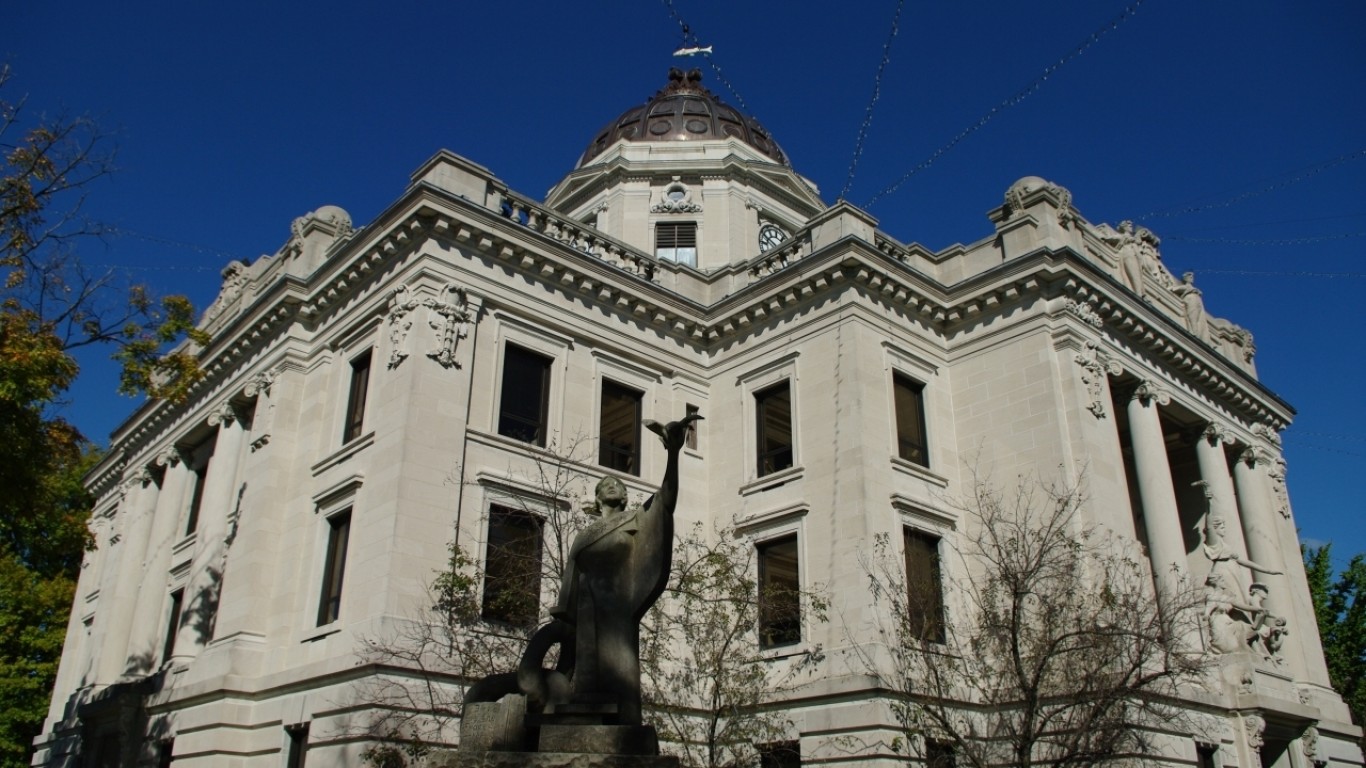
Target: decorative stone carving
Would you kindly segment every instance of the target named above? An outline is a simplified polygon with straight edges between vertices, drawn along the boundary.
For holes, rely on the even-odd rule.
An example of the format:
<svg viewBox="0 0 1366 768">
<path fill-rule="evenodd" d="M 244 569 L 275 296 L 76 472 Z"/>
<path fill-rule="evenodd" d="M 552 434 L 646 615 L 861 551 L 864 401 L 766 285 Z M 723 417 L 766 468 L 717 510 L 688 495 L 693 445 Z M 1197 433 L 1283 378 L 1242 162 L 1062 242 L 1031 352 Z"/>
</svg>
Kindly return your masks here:
<svg viewBox="0 0 1366 768">
<path fill-rule="evenodd" d="M 231 402 L 225 402 L 220 405 L 209 412 L 207 420 L 211 426 L 217 426 L 221 425 L 226 426 L 230 425 L 239 418 L 236 410 Z"/>
<path fill-rule="evenodd" d="M 1232 444 L 1236 441 L 1233 435 L 1226 427 L 1213 423 L 1207 423 L 1201 432 L 1200 438 L 1206 440 L 1212 445 L 1217 445 L 1221 442 L 1227 444 Z"/>
<path fill-rule="evenodd" d="M 1058 222 L 1065 227 L 1069 227 L 1077 221 L 1075 212 L 1072 206 L 1072 195 L 1066 188 L 1037 176 L 1025 176 L 1010 186 L 1005 195 L 1006 221 L 1024 211 L 1024 201 L 1031 193 L 1043 189 L 1050 191 L 1058 198 Z"/>
<path fill-rule="evenodd" d="M 1074 361 L 1083 367 L 1082 380 L 1091 399 L 1086 408 L 1097 418 L 1106 417 L 1105 400 L 1105 383 L 1107 375 L 1117 376 L 1123 373 L 1122 367 L 1100 348 L 1096 342 L 1087 341 L 1085 345 L 1085 349 L 1074 356 Z"/>
<path fill-rule="evenodd" d="M 1318 751 L 1319 733 L 1315 725 L 1310 725 L 1304 730 L 1299 739 L 1302 751 L 1306 758 L 1316 765 L 1321 764 L 1326 762 L 1326 760 L 1320 760 L 1318 756 Z"/>
<path fill-rule="evenodd" d="M 1268 476 L 1271 481 L 1273 493 L 1275 497 L 1277 510 L 1284 518 L 1289 519 L 1291 515 L 1290 505 L 1286 483 L 1287 464 L 1284 460 L 1278 457 L 1271 462 L 1268 471 Z"/>
<path fill-rule="evenodd" d="M 181 452 L 173 445 L 168 447 L 156 456 L 154 461 L 157 465 L 165 467 L 173 467 L 181 462 Z"/>
<path fill-rule="evenodd" d="M 421 304 L 407 285 L 400 285 L 392 292 L 389 303 L 389 315 L 388 319 L 389 329 L 390 351 L 388 369 L 397 368 L 410 354 L 407 343 L 408 335 L 414 321 L 410 312 Z"/>
<path fill-rule="evenodd" d="M 702 206 L 692 199 L 690 187 L 680 181 L 680 177 L 674 176 L 669 184 L 664 187 L 660 202 L 651 206 L 651 212 L 658 213 L 696 213 L 702 211 Z"/>
<path fill-rule="evenodd" d="M 1103 320 L 1091 304 L 1084 302 L 1080 302 L 1074 299 L 1068 299 L 1065 306 L 1066 310 L 1078 316 L 1084 323 L 1100 329 L 1103 325 Z"/>
<path fill-rule="evenodd" d="M 465 290 L 452 284 L 448 284 L 441 291 L 441 299 L 429 298 L 422 302 L 429 312 L 429 326 L 436 332 L 437 346 L 428 352 L 428 356 L 447 368 L 459 366 L 455 357 L 457 342 L 467 336 L 468 326 L 472 319 Z"/>
<path fill-rule="evenodd" d="M 1256 348 L 1252 334 L 1245 329 L 1227 320 L 1221 318 L 1207 317 L 1208 341 L 1228 357 L 1250 363 L 1255 357 Z"/>
<path fill-rule="evenodd" d="M 1264 735 L 1266 727 L 1266 720 L 1259 714 L 1252 712 L 1242 714 L 1247 743 L 1252 750 L 1260 750 L 1264 743 Z"/>
<path fill-rule="evenodd" d="M 1252 425 L 1251 430 L 1253 434 L 1267 441 L 1277 448 L 1281 448 L 1281 439 L 1279 434 L 1275 429 L 1268 425 L 1263 423 L 1257 423 Z"/>
<path fill-rule="evenodd" d="M 331 205 L 325 205 L 316 210 L 294 219 L 291 225 L 291 235 L 297 239 L 303 239 L 309 224 L 322 224 L 339 238 L 350 234 L 353 230 L 352 221 L 348 213 L 342 208 Z"/>
<path fill-rule="evenodd" d="M 1133 396 L 1146 404 L 1151 401 L 1159 405 L 1168 405 L 1171 401 L 1170 393 L 1158 382 L 1151 380 L 1144 380 L 1134 389 Z"/>
<path fill-rule="evenodd" d="M 268 397 L 270 393 L 270 389 L 276 377 L 276 372 L 267 370 L 259 372 L 250 377 L 244 387 L 243 394 L 248 398 Z"/>
<path fill-rule="evenodd" d="M 255 452 L 265 447 L 270 441 L 273 426 L 275 403 L 271 396 L 271 388 L 277 375 L 276 370 L 258 372 L 250 378 L 244 388 L 243 393 L 247 398 L 257 398 L 252 424 L 254 435 L 250 445 L 250 451 Z"/>
<path fill-rule="evenodd" d="M 1248 585 L 1244 569 L 1274 575 L 1282 573 L 1245 558 L 1230 545 L 1226 538 L 1227 523 L 1221 515 L 1207 512 L 1205 518 L 1203 552 L 1212 564 L 1205 585 L 1206 620 L 1212 649 L 1220 653 L 1236 653 L 1256 647 L 1267 659 L 1277 658 L 1286 633 L 1286 620 L 1270 613 L 1265 606 L 1267 587 L 1259 582 Z M 1198 481 L 1194 484 L 1201 487 L 1208 501 L 1213 494 L 1207 482 Z"/>
<path fill-rule="evenodd" d="M 1143 255 L 1140 249 L 1139 237 L 1132 221 L 1125 220 L 1120 222 L 1117 228 L 1112 228 L 1107 225 L 1101 225 L 1096 231 L 1099 237 L 1116 248 L 1118 260 L 1118 277 L 1123 284 L 1140 296 L 1145 296 L 1144 270 Z"/>
<path fill-rule="evenodd" d="M 1206 316 L 1201 290 L 1194 285 L 1194 272 L 1187 272 L 1183 274 L 1182 281 L 1171 290 L 1181 300 L 1183 309 L 1183 319 L 1188 330 L 1198 338 L 1203 340 L 1209 338 Z"/>
<path fill-rule="evenodd" d="M 247 264 L 238 260 L 232 260 L 221 271 L 223 282 L 218 295 L 214 301 L 205 311 L 201 320 L 201 325 L 212 323 L 216 319 L 231 305 L 240 298 L 247 283 Z"/>
</svg>

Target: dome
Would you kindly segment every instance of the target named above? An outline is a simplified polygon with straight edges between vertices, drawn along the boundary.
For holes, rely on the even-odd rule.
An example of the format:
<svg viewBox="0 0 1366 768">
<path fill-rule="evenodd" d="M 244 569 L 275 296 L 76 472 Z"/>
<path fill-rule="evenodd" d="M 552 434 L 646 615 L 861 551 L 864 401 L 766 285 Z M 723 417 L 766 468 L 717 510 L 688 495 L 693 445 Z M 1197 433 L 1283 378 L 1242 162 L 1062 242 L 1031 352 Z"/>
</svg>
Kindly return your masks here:
<svg viewBox="0 0 1366 768">
<path fill-rule="evenodd" d="M 790 165 L 786 155 L 758 121 L 725 104 L 701 84 L 702 74 L 697 68 L 686 73 L 673 67 L 669 74 L 669 83 L 643 105 L 629 109 L 598 132 L 581 157 L 577 167 L 582 167 L 619 140 L 638 142 L 700 141 L 733 138 L 739 139 L 777 163 Z"/>
</svg>

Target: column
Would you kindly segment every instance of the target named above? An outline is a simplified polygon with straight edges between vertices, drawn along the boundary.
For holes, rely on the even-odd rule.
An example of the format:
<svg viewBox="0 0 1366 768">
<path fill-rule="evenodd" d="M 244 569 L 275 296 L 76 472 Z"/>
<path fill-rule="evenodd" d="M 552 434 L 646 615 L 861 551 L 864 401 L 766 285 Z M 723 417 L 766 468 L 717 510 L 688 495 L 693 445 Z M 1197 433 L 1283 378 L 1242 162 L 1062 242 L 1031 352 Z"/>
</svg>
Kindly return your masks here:
<svg viewBox="0 0 1366 768">
<path fill-rule="evenodd" d="M 1139 494 L 1142 502 L 1145 527 L 1154 577 L 1161 593 L 1171 594 L 1177 587 L 1176 580 L 1184 576 L 1187 569 L 1185 546 L 1166 448 L 1157 407 L 1169 403 L 1171 397 L 1154 382 L 1144 381 L 1136 389 L 1127 407 Z"/>
<path fill-rule="evenodd" d="M 1242 452 L 1234 466 L 1234 477 L 1242 507 L 1242 525 L 1250 560 L 1273 570 L 1285 572 L 1286 564 L 1278 543 L 1277 526 L 1269 483 L 1264 479 L 1262 469 L 1271 459 L 1255 449 L 1249 448 Z M 1299 616 L 1295 616 L 1295 601 L 1291 599 L 1287 582 L 1283 574 L 1256 573 L 1255 578 L 1268 587 L 1264 606 L 1274 616 L 1295 620 L 1287 642 L 1305 647 L 1304 639 L 1296 636 L 1303 633 Z M 1282 657 L 1291 662 L 1293 671 L 1299 676 L 1304 674 L 1302 653 L 1282 651 Z"/>
<path fill-rule="evenodd" d="M 199 650 L 210 641 L 223 577 L 223 569 L 228 543 L 230 516 L 236 504 L 237 468 L 242 448 L 244 429 L 231 403 L 225 403 L 210 415 L 209 422 L 218 426 L 214 449 L 214 459 L 205 482 L 194 556 L 191 563 L 184 599 L 181 621 L 173 657 L 178 665 L 196 657 Z"/>
<path fill-rule="evenodd" d="M 1243 540 L 1238 503 L 1223 446 L 1232 442 L 1232 438 L 1224 428 L 1212 423 L 1207 425 L 1196 440 L 1195 447 L 1200 474 L 1205 486 L 1208 503 L 1208 515 L 1221 517 L 1227 524 L 1225 528 L 1229 546 L 1236 552 L 1243 553 L 1248 551 Z M 1241 594 L 1246 595 L 1249 583 L 1240 583 Z M 1251 559 L 1258 562 L 1254 554 Z"/>
<path fill-rule="evenodd" d="M 150 673 L 156 665 L 167 630 L 162 616 L 169 598 L 166 588 L 172 552 L 185 508 L 185 494 L 190 472 L 178 449 L 171 445 L 155 459 L 155 463 L 164 468 L 160 491 L 157 497 L 145 557 L 144 576 L 138 590 L 124 662 L 124 676 Z"/>
<path fill-rule="evenodd" d="M 119 597 L 117 609 L 108 612 L 106 633 L 101 650 L 99 679 L 112 681 L 121 677 L 124 672 L 130 634 L 141 584 L 152 520 L 156 509 L 159 489 L 145 465 L 136 468 L 126 482 L 128 511 L 123 523 L 122 542 L 123 552 L 119 560 L 113 595 Z"/>
</svg>

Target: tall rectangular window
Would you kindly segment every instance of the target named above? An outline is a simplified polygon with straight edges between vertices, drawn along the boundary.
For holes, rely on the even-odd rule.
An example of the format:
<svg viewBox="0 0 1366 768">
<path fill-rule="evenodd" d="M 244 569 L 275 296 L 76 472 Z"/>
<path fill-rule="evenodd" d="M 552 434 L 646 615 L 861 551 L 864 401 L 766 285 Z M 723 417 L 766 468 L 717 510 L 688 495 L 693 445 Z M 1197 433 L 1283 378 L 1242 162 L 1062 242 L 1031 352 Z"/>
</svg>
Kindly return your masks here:
<svg viewBox="0 0 1366 768">
<path fill-rule="evenodd" d="M 191 475 L 191 497 L 186 519 L 185 532 L 186 536 L 196 531 L 201 510 L 205 486 L 216 439 L 216 434 L 190 451 L 188 458 Z"/>
<path fill-rule="evenodd" d="M 899 458 L 928 467 L 928 457 L 922 385 L 899 373 L 893 375 L 894 393 L 894 401 Z"/>
<path fill-rule="evenodd" d="M 170 603 L 168 621 L 163 642 L 162 663 L 172 658 L 175 648 L 176 639 L 179 630 L 183 605 L 184 589 L 172 591 L 170 598 Z"/>
<path fill-rule="evenodd" d="M 801 768 L 801 756 L 799 742 L 794 740 L 756 745 L 758 753 L 760 768 Z"/>
<path fill-rule="evenodd" d="M 699 445 L 698 438 L 697 422 L 695 421 L 689 423 L 685 437 L 685 447 L 693 450 L 697 450 Z M 692 416 L 699 414 L 699 407 L 688 403 L 685 407 L 685 416 Z"/>
<path fill-rule="evenodd" d="M 542 552 L 542 520 L 533 514 L 496 505 L 490 507 L 481 616 L 486 620 L 529 627 L 537 620 L 539 610 Z"/>
<path fill-rule="evenodd" d="M 903 530 L 904 538 L 904 552 L 908 591 L 907 620 L 909 629 L 915 636 L 930 642 L 943 643 L 945 639 L 944 629 L 943 600 L 939 550 L 940 538 L 906 526 Z"/>
<path fill-rule="evenodd" d="M 612 469 L 634 475 L 640 475 L 640 433 L 643 393 L 604 379 L 602 387 L 598 464 Z"/>
<path fill-rule="evenodd" d="M 759 641 L 762 649 L 798 643 L 801 637 L 800 578 L 798 555 L 798 540 L 796 534 L 757 544 L 759 579 L 758 585 Z"/>
<path fill-rule="evenodd" d="M 347 443 L 362 435 L 371 365 L 372 352 L 368 350 L 351 361 L 351 374 L 343 436 L 343 443 Z"/>
<path fill-rule="evenodd" d="M 1217 756 L 1218 749 L 1217 745 L 1206 743 L 1197 743 L 1197 768 L 1217 768 L 1218 765 Z"/>
<path fill-rule="evenodd" d="M 697 224 L 693 222 L 658 222 L 655 227 L 656 241 L 656 257 L 662 260 L 672 261 L 692 267 L 697 266 Z"/>
<path fill-rule="evenodd" d="M 509 343 L 504 356 L 498 428 L 499 435 L 545 447 L 546 440 L 550 379 L 551 359 Z"/>
<path fill-rule="evenodd" d="M 317 620 L 317 625 L 322 626 L 337 620 L 339 616 L 351 521 L 351 510 L 347 509 L 328 518 L 328 538 Z"/>
<path fill-rule="evenodd" d="M 956 755 L 954 747 L 951 743 L 927 738 L 925 742 L 926 760 L 926 768 L 956 768 Z"/>
<path fill-rule="evenodd" d="M 171 768 L 173 763 L 174 747 L 174 739 L 172 738 L 157 743 L 157 764 L 158 768 Z"/>
<path fill-rule="evenodd" d="M 789 381 L 784 381 L 755 393 L 757 429 L 757 474 L 762 476 L 793 466 L 792 416 L 790 386 Z"/>
</svg>

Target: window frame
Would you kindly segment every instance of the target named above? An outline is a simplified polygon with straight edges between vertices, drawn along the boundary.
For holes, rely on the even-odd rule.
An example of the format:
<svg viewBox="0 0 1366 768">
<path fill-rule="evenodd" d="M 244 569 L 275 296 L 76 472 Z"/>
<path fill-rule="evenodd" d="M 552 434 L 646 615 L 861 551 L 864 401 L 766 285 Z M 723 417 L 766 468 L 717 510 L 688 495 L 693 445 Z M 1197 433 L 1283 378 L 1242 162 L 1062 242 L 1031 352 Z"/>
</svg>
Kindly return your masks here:
<svg viewBox="0 0 1366 768">
<path fill-rule="evenodd" d="M 168 596 L 169 602 L 167 606 L 165 633 L 162 643 L 162 663 L 164 664 L 173 658 L 177 640 L 183 616 L 185 587 L 178 587 L 170 592 Z"/>
<path fill-rule="evenodd" d="M 348 378 L 346 408 L 343 415 L 342 444 L 348 444 L 365 434 L 365 425 L 369 399 L 369 389 L 372 383 L 373 365 L 374 356 L 372 347 L 368 347 L 348 359 L 350 374 Z"/>
<path fill-rule="evenodd" d="M 641 423 L 644 411 L 645 392 L 602 376 L 599 390 L 600 394 L 599 401 L 598 464 L 615 472 L 621 472 L 637 477 L 641 476 Z M 631 435 L 629 444 L 610 445 L 607 441 L 609 415 L 616 421 L 622 417 L 608 412 L 609 389 L 618 395 L 617 402 L 633 402 L 634 415 L 627 415 Z"/>
<path fill-rule="evenodd" d="M 896 444 L 896 456 L 902 460 L 915 464 L 927 470 L 930 466 L 925 392 L 927 387 L 925 383 L 895 368 L 892 373 L 892 390 L 893 420 Z M 919 444 L 915 443 L 914 436 L 906 436 L 902 431 L 903 423 L 912 419 L 916 422 L 906 426 L 919 432 Z M 903 403 L 914 403 L 915 414 L 903 414 Z M 919 450 L 920 458 L 914 456 L 914 450 Z M 908 456 L 907 443 L 911 449 Z"/>
<path fill-rule="evenodd" d="M 491 501 L 488 506 L 484 540 L 483 575 L 480 586 L 480 617 L 482 621 L 510 626 L 532 628 L 540 616 L 542 584 L 545 550 L 545 518 L 531 511 Z M 518 523 L 522 528 L 522 540 L 533 541 L 535 545 L 534 556 L 523 553 L 513 553 L 529 565 L 520 569 L 508 568 L 505 573 L 494 573 L 503 566 L 495 566 L 495 521 L 500 518 Z M 503 582 L 522 592 L 521 598 L 529 600 L 529 608 L 524 615 L 517 615 L 515 605 L 511 610 L 493 603 L 509 591 L 499 583 Z M 519 541 L 509 537 L 506 544 L 499 546 L 501 550 Z"/>
<path fill-rule="evenodd" d="M 698 267 L 699 246 L 699 223 L 695 220 L 659 220 L 654 223 L 654 254 L 656 259 L 694 268 Z"/>
<path fill-rule="evenodd" d="M 923 640 L 940 645 L 946 642 L 946 618 L 943 570 L 943 558 L 944 536 L 911 524 L 902 523 L 902 549 L 906 596 L 906 619 L 908 626 L 914 627 L 918 620 Z M 911 543 L 914 538 L 925 544 L 932 544 L 933 552 L 929 562 L 929 588 L 925 594 L 933 596 L 933 602 L 921 599 L 915 594 L 917 587 L 912 582 L 912 558 Z M 921 612 L 922 607 L 928 608 L 921 617 L 912 614 Z"/>
<path fill-rule="evenodd" d="M 324 627 L 339 621 L 344 593 L 345 573 L 349 551 L 349 540 L 354 519 L 354 505 L 347 505 L 337 511 L 327 514 L 324 519 L 327 526 L 327 537 L 324 547 L 322 576 L 320 583 L 316 627 Z"/>
<path fill-rule="evenodd" d="M 753 396 L 755 419 L 755 469 L 756 477 L 765 477 L 797 466 L 796 455 L 795 421 L 793 388 L 791 379 L 785 378 L 754 390 Z M 773 448 L 766 447 L 770 439 L 768 420 L 771 400 L 778 395 L 780 389 L 785 397 L 787 414 L 786 435 L 786 444 Z M 774 457 L 780 457 L 786 451 L 786 463 L 778 466 L 780 462 L 769 462 Z"/>
<path fill-rule="evenodd" d="M 185 521 L 182 533 L 185 538 L 196 533 L 203 504 L 203 496 L 215 450 L 218 432 L 216 428 L 209 436 L 184 452 L 184 458 L 190 473 L 189 502 L 185 509 Z"/>
<path fill-rule="evenodd" d="M 804 642 L 802 599 L 801 538 L 798 530 L 785 530 L 778 534 L 754 541 L 757 576 L 756 583 L 756 600 L 757 604 L 756 631 L 760 651 L 791 648 Z M 766 556 L 769 552 L 790 544 L 792 548 L 793 587 L 784 589 L 783 593 L 771 592 L 769 586 L 770 558 Z M 783 635 L 780 639 L 769 640 L 775 633 L 772 628 L 783 622 L 792 622 L 793 627 L 776 630 L 787 632 L 795 631 L 795 636 Z M 783 597 L 784 603 L 778 607 L 769 603 L 776 597 Z M 790 604 L 786 602 L 789 594 L 792 600 Z"/>
<path fill-rule="evenodd" d="M 553 378 L 552 371 L 555 362 L 555 358 L 518 342 L 507 340 L 502 344 L 502 359 L 499 371 L 499 394 L 496 406 L 496 416 L 495 431 L 501 436 L 517 441 L 542 447 L 546 447 L 549 431 L 549 414 L 550 392 Z M 515 357 L 525 356 L 523 362 L 539 362 L 540 390 L 538 417 L 529 439 L 520 436 L 514 425 L 508 422 L 510 418 L 515 422 L 529 422 L 524 414 L 510 412 L 504 405 L 509 394 L 510 375 L 515 373 L 508 363 Z"/>
</svg>

